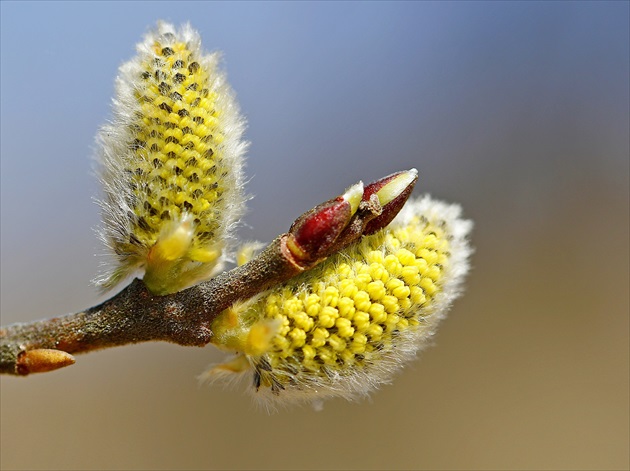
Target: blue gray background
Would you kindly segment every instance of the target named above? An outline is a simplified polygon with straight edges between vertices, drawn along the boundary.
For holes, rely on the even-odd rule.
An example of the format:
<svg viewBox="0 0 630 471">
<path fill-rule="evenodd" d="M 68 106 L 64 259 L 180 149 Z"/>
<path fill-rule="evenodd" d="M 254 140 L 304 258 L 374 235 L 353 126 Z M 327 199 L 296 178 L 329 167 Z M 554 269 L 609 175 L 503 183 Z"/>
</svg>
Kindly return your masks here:
<svg viewBox="0 0 630 471">
<path fill-rule="evenodd" d="M 223 50 L 227 71 L 249 125 L 248 192 L 253 195 L 241 237 L 266 241 L 286 230 L 295 216 L 360 179 L 367 181 L 412 166 L 421 172 L 416 191 L 463 204 L 465 215 L 475 220 L 473 268 L 464 297 L 456 303 L 431 349 L 370 400 L 354 404 L 333 400 L 318 414 L 305 407 L 270 416 L 256 410 L 242 394 L 198 386 L 194 376 L 223 356 L 211 348 L 190 349 L 164 344 L 138 345 L 81 356 L 72 368 L 26 379 L 1 378 L 1 468 L 6 469 L 232 469 L 561 468 L 617 469 L 628 468 L 629 96 L 629 3 L 625 2 L 392 2 L 349 3 L 25 2 L 1 2 L 1 324 L 32 320 L 79 310 L 104 300 L 88 282 L 98 271 L 100 247 L 93 232 L 100 215 L 92 199 L 100 191 L 91 172 L 95 132 L 108 117 L 116 68 L 134 54 L 134 46 L 158 19 L 193 23 L 208 50 Z"/>
</svg>

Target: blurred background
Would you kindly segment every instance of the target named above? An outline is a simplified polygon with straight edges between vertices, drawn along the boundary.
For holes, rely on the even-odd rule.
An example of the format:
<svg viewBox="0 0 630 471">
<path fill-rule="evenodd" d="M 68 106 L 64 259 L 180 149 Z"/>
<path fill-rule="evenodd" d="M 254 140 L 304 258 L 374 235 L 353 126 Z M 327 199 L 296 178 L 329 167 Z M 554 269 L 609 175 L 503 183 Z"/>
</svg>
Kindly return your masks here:
<svg viewBox="0 0 630 471">
<path fill-rule="evenodd" d="M 256 409 L 244 393 L 200 386 L 194 377 L 224 356 L 217 351 L 164 344 L 137 345 L 80 356 L 75 366 L 45 375 L 1 378 L 1 468 L 8 469 L 629 469 L 629 2 L 404 2 L 370 3 L 1 2 L 1 324 L 29 321 L 80 310 L 104 300 L 90 284 L 103 252 L 92 229 L 99 222 L 97 182 L 92 175 L 94 135 L 109 116 L 117 67 L 134 54 L 134 46 L 159 18 L 179 24 L 191 20 L 209 50 L 222 49 L 230 80 L 249 123 L 248 191 L 253 195 L 241 237 L 268 241 L 288 228 L 294 217 L 360 179 L 367 181 L 414 166 L 421 174 L 415 191 L 462 204 L 465 216 L 475 221 L 473 267 L 464 297 L 457 301 L 432 347 L 367 402 L 329 401 L 321 413 L 304 406 L 270 416 Z"/>
</svg>

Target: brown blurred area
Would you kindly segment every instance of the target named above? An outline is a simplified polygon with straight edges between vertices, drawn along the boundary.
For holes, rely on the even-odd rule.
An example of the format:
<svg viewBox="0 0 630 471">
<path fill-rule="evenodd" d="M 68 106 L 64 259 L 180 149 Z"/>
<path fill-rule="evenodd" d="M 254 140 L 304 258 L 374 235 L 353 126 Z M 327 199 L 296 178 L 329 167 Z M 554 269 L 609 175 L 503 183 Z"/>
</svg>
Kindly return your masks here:
<svg viewBox="0 0 630 471">
<path fill-rule="evenodd" d="M 457 300 L 430 348 L 373 396 L 362 402 L 329 401 L 319 413 L 305 406 L 270 415 L 257 409 L 242 391 L 200 386 L 194 377 L 224 355 L 212 348 L 197 349 L 165 344 L 143 344 L 77 356 L 77 364 L 59 371 L 24 378 L 0 377 L 0 467 L 4 470 L 69 469 L 375 469 L 626 469 L 630 468 L 629 343 L 630 211 L 627 44 L 610 63 L 619 76 L 615 81 L 586 59 L 565 77 L 588 77 L 589 96 L 579 87 L 545 88 L 559 58 L 575 53 L 565 42 L 555 51 L 543 44 L 545 80 L 523 79 L 531 88 L 501 90 L 502 80 L 477 88 L 474 80 L 458 92 L 459 108 L 441 108 L 441 94 L 456 93 L 457 87 L 437 88 L 435 102 L 420 103 L 438 111 L 429 117 L 412 114 L 423 107 L 399 102 L 396 111 L 408 125 L 389 132 L 386 122 L 370 135 L 371 116 L 352 127 L 343 120 L 343 113 L 362 119 L 362 108 L 352 109 L 353 102 L 339 104 L 340 116 L 313 108 L 321 83 L 314 80 L 309 92 L 285 98 L 310 110 L 314 118 L 293 119 L 296 127 L 255 134 L 267 124 L 266 111 L 246 95 L 250 82 L 241 82 L 240 95 L 249 110 L 253 156 L 248 167 L 248 190 L 255 195 L 247 221 L 255 228 L 244 237 L 268 238 L 283 231 L 295 216 L 361 178 L 367 181 L 403 168 L 418 167 L 421 176 L 415 191 L 462 204 L 465 216 L 474 220 L 472 268 L 463 297 Z M 82 309 L 101 301 L 87 283 L 96 270 L 94 235 L 88 230 L 98 215 L 90 206 L 81 217 L 69 206 L 62 227 L 41 240 L 28 233 L 2 241 L 2 323 L 23 322 Z M 296 131 L 283 152 L 272 152 L 283 134 Z M 4 192 L 2 222 L 15 227 Z M 326 125 L 331 148 L 320 142 L 318 119 Z M 31 190 L 42 201 L 52 186 L 33 185 Z M 89 202 L 91 187 L 71 200 Z M 55 183 L 71 187 L 77 178 L 69 178 Z M 4 173 L 7 182 L 22 173 Z M 388 146 L 374 147 L 382 136 Z M 325 156 L 316 162 L 309 151 Z M 403 95 L 418 88 L 412 83 Z"/>
</svg>

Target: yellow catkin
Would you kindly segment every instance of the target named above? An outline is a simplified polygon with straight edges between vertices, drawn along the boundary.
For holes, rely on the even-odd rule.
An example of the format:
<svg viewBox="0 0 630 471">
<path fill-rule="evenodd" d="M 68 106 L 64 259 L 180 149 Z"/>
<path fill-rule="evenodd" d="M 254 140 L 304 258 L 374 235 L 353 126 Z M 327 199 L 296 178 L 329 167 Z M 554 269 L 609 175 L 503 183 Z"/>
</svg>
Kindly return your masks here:
<svg viewBox="0 0 630 471">
<path fill-rule="evenodd" d="M 240 306 L 238 310 L 241 328 L 246 332 L 259 323 L 277 323 L 278 327 L 265 353 L 254 355 L 244 336 L 236 349 L 246 356 L 253 374 L 255 388 L 261 393 L 270 392 L 270 398 L 304 399 L 339 395 L 349 397 L 365 394 L 382 382 L 387 382 L 398 365 L 413 356 L 434 331 L 436 324 L 458 292 L 458 287 L 467 268 L 468 247 L 466 237 L 471 224 L 460 219 L 458 207 L 425 199 L 409 202 L 397 219 L 384 230 L 364 238 L 357 244 L 330 258 L 314 269 Z M 227 327 L 230 318 L 223 314 L 214 323 L 213 328 L 218 334 L 212 339 L 217 345 L 229 348 L 224 331 L 239 336 Z"/>
<path fill-rule="evenodd" d="M 100 282 L 109 288 L 136 268 L 145 268 L 145 282 L 154 293 L 163 294 L 179 290 L 211 274 L 219 268 L 229 231 L 242 212 L 241 177 L 241 161 L 245 146 L 241 140 L 243 122 L 224 75 L 218 68 L 218 56 L 205 54 L 201 48 L 198 34 L 187 26 L 178 29 L 161 22 L 138 47 L 138 56 L 121 67 L 118 79 L 113 123 L 104 127 L 100 135 L 102 175 L 106 196 L 102 203 L 105 221 L 104 238 L 117 257 L 116 266 Z"/>
</svg>

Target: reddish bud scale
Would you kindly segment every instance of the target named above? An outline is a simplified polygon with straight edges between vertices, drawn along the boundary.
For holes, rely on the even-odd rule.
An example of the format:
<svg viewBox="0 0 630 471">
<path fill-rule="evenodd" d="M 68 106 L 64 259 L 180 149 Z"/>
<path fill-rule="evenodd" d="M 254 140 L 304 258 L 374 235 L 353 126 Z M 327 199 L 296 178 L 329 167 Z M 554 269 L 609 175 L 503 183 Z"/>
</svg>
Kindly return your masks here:
<svg viewBox="0 0 630 471">
<path fill-rule="evenodd" d="M 387 226 L 393 220 L 404 205 L 411 194 L 417 180 L 417 174 L 408 186 L 397 196 L 392 200 L 382 206 L 382 213 L 378 216 L 368 222 L 363 232 L 363 235 L 369 235 L 374 233 Z M 386 185 L 399 176 L 407 172 L 397 172 L 367 185 L 364 189 L 363 197 L 363 201 L 367 201 Z"/>
<path fill-rule="evenodd" d="M 301 260 L 316 260 L 332 245 L 345 228 L 352 217 L 351 205 L 341 196 L 321 204 L 299 217 L 294 223 L 289 231 L 288 248 L 295 257 Z"/>
<path fill-rule="evenodd" d="M 382 178 L 369 184 L 364 187 L 363 198 L 364 202 L 365 201 L 369 200 L 370 196 L 376 193 L 385 186 L 385 185 L 393 180 L 404 172 L 398 172 Z"/>
</svg>

